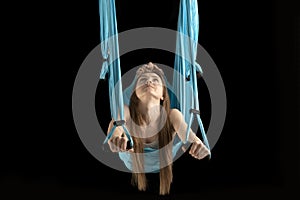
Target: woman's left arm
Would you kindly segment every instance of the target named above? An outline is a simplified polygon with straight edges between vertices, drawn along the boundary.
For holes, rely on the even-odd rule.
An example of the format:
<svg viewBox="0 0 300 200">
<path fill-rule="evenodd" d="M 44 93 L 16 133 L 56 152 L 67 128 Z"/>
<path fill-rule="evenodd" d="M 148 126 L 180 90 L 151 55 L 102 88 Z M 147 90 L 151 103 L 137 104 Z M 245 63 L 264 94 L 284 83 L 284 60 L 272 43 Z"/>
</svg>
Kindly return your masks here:
<svg viewBox="0 0 300 200">
<path fill-rule="evenodd" d="M 197 159 L 202 159 L 211 153 L 210 152 L 210 151 L 196 135 L 190 128 L 190 131 L 188 141 L 192 143 L 192 145 L 189 152 L 190 155 Z M 171 109 L 170 116 L 170 120 L 175 130 L 179 137 L 182 141 L 185 140 L 188 126 L 187 125 L 181 112 L 177 109 Z"/>
</svg>

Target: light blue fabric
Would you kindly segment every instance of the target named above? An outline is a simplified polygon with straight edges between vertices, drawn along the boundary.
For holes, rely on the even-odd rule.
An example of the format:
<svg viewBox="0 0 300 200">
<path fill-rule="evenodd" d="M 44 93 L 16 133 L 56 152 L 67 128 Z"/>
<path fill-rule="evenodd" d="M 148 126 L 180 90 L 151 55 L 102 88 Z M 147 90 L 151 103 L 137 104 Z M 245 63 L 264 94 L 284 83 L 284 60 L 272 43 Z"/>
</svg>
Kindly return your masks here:
<svg viewBox="0 0 300 200">
<path fill-rule="evenodd" d="M 143 172 L 146 173 L 158 173 L 160 170 L 160 160 L 159 151 L 158 149 L 148 148 L 144 148 L 144 167 Z M 119 156 L 122 161 L 123 161 L 125 165 L 129 170 L 133 171 L 132 166 L 132 161 L 131 156 L 129 152 L 119 152 Z M 174 139 L 172 153 L 173 158 L 175 157 L 178 151 L 182 145 L 182 142 L 177 140 L 175 141 Z"/>
<path fill-rule="evenodd" d="M 171 107 L 180 109 L 183 114 L 188 125 L 186 140 L 182 142 L 177 136 L 174 140 L 172 153 L 174 157 L 182 145 L 187 142 L 188 137 L 194 114 L 190 113 L 191 108 L 199 110 L 197 80 L 196 71 L 203 73 L 200 65 L 196 63 L 199 25 L 198 7 L 197 0 L 181 0 L 178 21 L 178 32 L 176 44 L 176 53 L 175 58 L 173 82 L 172 86 L 166 81 L 171 101 Z M 101 50 L 104 61 L 99 78 L 104 79 L 107 72 L 109 76 L 109 92 L 111 113 L 111 117 L 115 120 L 124 120 L 124 104 L 129 105 L 130 96 L 131 96 L 136 79 L 133 82 L 129 87 L 125 89 L 123 95 L 121 79 L 121 72 L 119 55 L 118 36 L 115 5 L 115 0 L 99 0 L 100 26 Z M 160 166 L 159 150 L 149 148 L 145 148 L 144 161 L 145 172 L 159 172 Z M 120 152 L 119 155 L 128 169 L 132 170 L 132 163 L 129 152 Z M 200 116 L 196 115 L 197 119 L 205 145 L 209 148 L 209 146 Z M 133 146 L 132 138 L 125 125 L 122 125 L 128 138 Z M 110 139 L 116 127 L 115 125 L 106 138 L 105 143 Z M 191 81 L 185 81 L 188 76 Z M 120 117 L 117 116 L 120 111 Z"/>
<path fill-rule="evenodd" d="M 185 143 L 189 136 L 189 132 L 195 114 L 199 125 L 204 144 L 210 149 L 200 116 L 200 115 L 189 112 L 191 108 L 199 111 L 198 93 L 196 71 L 202 74 L 203 72 L 201 67 L 196 61 L 199 29 L 199 25 L 198 6 L 197 0 L 181 0 L 180 5 L 178 20 L 176 47 L 176 53 L 175 57 L 174 68 L 178 73 L 174 73 L 173 78 L 173 87 L 176 94 L 179 100 L 179 105 L 176 105 L 180 110 L 183 114 L 188 125 Z M 189 81 L 185 80 L 189 77 Z"/>
<path fill-rule="evenodd" d="M 102 56 L 105 61 L 103 63 L 100 75 L 100 79 L 105 79 L 106 74 L 108 73 L 109 89 L 110 106 L 111 116 L 115 121 L 124 120 L 124 108 L 123 97 L 122 84 L 120 84 L 121 76 L 119 53 L 118 35 L 116 15 L 115 2 L 114 0 L 99 0 L 100 31 L 100 36 L 101 48 Z M 125 125 L 122 125 L 128 138 L 129 138 L 131 145 L 133 145 L 132 139 Z M 108 136 L 104 142 L 105 144 L 110 138 L 116 127 L 115 125 L 108 135 Z"/>
</svg>

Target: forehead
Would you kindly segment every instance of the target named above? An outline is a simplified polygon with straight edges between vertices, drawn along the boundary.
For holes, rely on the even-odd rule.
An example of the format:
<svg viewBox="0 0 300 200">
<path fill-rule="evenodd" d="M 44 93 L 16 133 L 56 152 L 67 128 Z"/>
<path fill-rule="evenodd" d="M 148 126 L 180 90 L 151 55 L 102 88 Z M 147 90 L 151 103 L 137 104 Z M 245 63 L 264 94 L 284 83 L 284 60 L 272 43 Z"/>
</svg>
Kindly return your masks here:
<svg viewBox="0 0 300 200">
<path fill-rule="evenodd" d="M 142 74 L 139 78 L 139 79 L 142 78 L 149 78 L 150 77 L 155 78 L 159 78 L 160 80 L 160 77 L 155 73 L 146 73 Z"/>
</svg>

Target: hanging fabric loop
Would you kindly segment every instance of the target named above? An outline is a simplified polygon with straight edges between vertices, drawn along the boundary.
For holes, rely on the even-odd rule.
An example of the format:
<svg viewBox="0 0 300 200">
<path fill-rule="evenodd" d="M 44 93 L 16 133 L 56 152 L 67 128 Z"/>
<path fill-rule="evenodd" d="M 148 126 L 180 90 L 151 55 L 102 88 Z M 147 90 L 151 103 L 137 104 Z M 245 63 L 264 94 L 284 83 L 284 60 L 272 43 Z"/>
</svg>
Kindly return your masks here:
<svg viewBox="0 0 300 200">
<path fill-rule="evenodd" d="M 179 105 L 173 105 L 178 107 L 183 114 L 185 118 L 185 120 L 188 124 L 188 128 L 186 132 L 186 138 L 183 143 L 187 142 L 189 137 L 191 125 L 195 114 L 197 115 L 198 123 L 199 124 L 203 141 L 207 148 L 210 150 L 209 146 L 200 116 L 199 103 L 198 98 L 197 77 L 196 73 L 199 72 L 202 76 L 203 71 L 200 65 L 196 62 L 197 50 L 199 28 L 199 24 L 198 5 L 197 0 L 181 0 L 178 18 L 177 34 L 176 47 L 176 53 L 175 57 L 174 68 L 178 73 L 174 73 L 173 78 L 173 86 L 180 103 Z"/>
<path fill-rule="evenodd" d="M 121 79 L 121 72 L 119 54 L 118 34 L 115 3 L 115 0 L 99 0 L 100 31 L 101 48 L 102 56 L 105 61 L 103 63 L 100 75 L 100 79 L 105 79 L 106 74 L 108 74 L 109 88 L 110 108 L 111 114 L 111 118 L 117 121 L 124 121 L 124 110 L 123 95 Z M 124 128 L 127 136 L 131 144 L 133 144 L 132 138 L 128 132 L 127 128 Z M 108 135 L 104 143 L 109 139 L 114 131 L 116 126 L 114 126 Z M 125 127 L 124 124 L 121 126 Z"/>
</svg>

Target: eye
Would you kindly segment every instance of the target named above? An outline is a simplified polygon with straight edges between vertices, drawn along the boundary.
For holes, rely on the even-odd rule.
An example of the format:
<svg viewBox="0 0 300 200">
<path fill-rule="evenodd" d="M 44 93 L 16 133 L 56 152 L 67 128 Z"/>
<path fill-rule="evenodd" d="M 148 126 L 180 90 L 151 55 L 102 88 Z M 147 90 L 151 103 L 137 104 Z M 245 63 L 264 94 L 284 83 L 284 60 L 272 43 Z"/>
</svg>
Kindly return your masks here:
<svg viewBox="0 0 300 200">
<path fill-rule="evenodd" d="M 140 78 L 138 82 L 145 82 L 146 79 L 145 78 L 141 78 L 141 80 Z"/>
<path fill-rule="evenodd" d="M 156 77 L 155 79 L 154 77 L 153 82 L 159 82 L 159 81 Z"/>
</svg>

